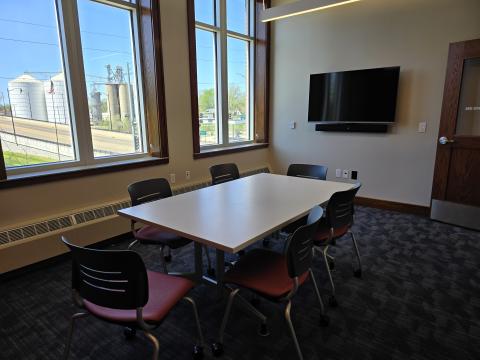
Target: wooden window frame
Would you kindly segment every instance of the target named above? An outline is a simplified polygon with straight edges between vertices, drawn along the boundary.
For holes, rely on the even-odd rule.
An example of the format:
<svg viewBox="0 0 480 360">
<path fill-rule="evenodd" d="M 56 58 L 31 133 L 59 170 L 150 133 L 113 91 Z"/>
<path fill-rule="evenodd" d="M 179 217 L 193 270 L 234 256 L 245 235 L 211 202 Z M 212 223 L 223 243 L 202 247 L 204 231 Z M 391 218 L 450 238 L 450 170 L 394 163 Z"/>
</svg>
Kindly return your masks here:
<svg viewBox="0 0 480 360">
<path fill-rule="evenodd" d="M 137 0 L 138 21 L 139 27 L 139 46 L 142 57 L 142 64 L 141 68 L 143 84 L 143 97 L 146 127 L 147 128 L 148 152 L 145 156 L 131 159 L 120 159 L 94 165 L 65 167 L 53 170 L 47 170 L 40 168 L 31 172 L 16 175 L 8 176 L 2 149 L 0 142 L 0 189 L 67 179 L 119 171 L 168 163 L 169 158 L 165 98 L 160 12 L 159 0 Z"/>
<path fill-rule="evenodd" d="M 209 157 L 269 147 L 269 79 L 270 49 L 270 24 L 260 22 L 260 14 L 264 9 L 264 0 L 254 0 L 255 12 L 255 28 L 254 93 L 253 105 L 254 121 L 254 136 L 253 143 L 237 145 L 233 144 L 222 147 L 216 147 L 211 149 L 205 148 L 201 148 L 200 144 L 198 98 L 197 61 L 196 51 L 195 18 L 195 7 L 194 0 L 187 0 L 187 8 L 188 37 L 189 47 L 189 64 L 190 76 L 192 127 L 193 155 L 194 159 Z M 270 0 L 266 0 L 265 4 L 266 8 L 270 6 Z"/>
</svg>

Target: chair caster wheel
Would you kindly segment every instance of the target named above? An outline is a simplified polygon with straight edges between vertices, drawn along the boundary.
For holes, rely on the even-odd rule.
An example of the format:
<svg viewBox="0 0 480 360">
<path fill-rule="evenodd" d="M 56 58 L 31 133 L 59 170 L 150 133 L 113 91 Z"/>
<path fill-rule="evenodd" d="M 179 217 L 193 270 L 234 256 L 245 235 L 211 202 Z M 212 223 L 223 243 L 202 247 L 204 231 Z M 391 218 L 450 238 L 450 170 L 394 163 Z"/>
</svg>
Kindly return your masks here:
<svg viewBox="0 0 480 360">
<path fill-rule="evenodd" d="M 217 357 L 221 356 L 223 353 L 224 352 L 223 345 L 222 343 L 214 343 L 211 345 L 211 349 L 214 356 Z"/>
<path fill-rule="evenodd" d="M 354 276 L 357 278 L 362 278 L 362 270 L 360 269 L 354 271 Z"/>
<path fill-rule="evenodd" d="M 331 260 L 328 261 L 328 266 L 331 271 L 333 271 L 335 268 L 335 261 Z"/>
<path fill-rule="evenodd" d="M 321 315 L 320 320 L 319 322 L 320 326 L 325 327 L 329 325 L 330 320 L 328 316 L 326 315 Z"/>
<path fill-rule="evenodd" d="M 258 333 L 260 336 L 265 337 L 270 335 L 270 333 L 269 331 L 266 323 L 261 323 L 259 328 Z"/>
<path fill-rule="evenodd" d="M 126 339 L 127 340 L 131 340 L 135 339 L 136 335 L 136 329 L 127 327 L 125 327 L 124 330 L 124 336 Z"/>
<path fill-rule="evenodd" d="M 171 255 L 168 255 L 164 256 L 164 259 L 166 263 L 170 263 L 172 259 L 172 256 Z"/>
<path fill-rule="evenodd" d="M 268 247 L 270 243 L 270 240 L 268 239 L 264 239 L 263 242 L 262 241 L 264 247 Z"/>
<path fill-rule="evenodd" d="M 203 359 L 204 356 L 203 347 L 198 345 L 195 345 L 193 349 L 193 358 L 194 360 L 198 360 Z"/>
<path fill-rule="evenodd" d="M 209 268 L 208 270 L 207 268 L 207 273 L 210 277 L 214 277 L 215 275 L 215 269 L 213 268 Z"/>
<path fill-rule="evenodd" d="M 333 307 L 338 307 L 338 303 L 335 297 L 333 296 L 329 298 L 329 302 L 328 300 L 330 306 Z"/>
</svg>

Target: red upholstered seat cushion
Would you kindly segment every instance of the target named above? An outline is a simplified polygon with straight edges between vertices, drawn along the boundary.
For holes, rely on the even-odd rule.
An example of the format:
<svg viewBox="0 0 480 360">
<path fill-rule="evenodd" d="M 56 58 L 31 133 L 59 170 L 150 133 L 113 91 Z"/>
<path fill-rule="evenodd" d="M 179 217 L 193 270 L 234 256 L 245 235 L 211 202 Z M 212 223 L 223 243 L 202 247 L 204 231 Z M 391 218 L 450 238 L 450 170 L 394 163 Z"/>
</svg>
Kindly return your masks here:
<svg viewBox="0 0 480 360">
<path fill-rule="evenodd" d="M 169 312 L 185 295 L 193 286 L 193 282 L 185 278 L 165 274 L 151 271 L 147 271 L 149 290 L 149 298 L 147 303 L 143 309 L 143 317 L 145 321 L 156 323 L 160 322 Z M 132 323 L 136 322 L 136 310 L 124 310 L 108 308 L 96 305 L 84 299 L 84 306 L 89 312 L 98 317 L 111 322 L 120 323 Z"/>
<path fill-rule="evenodd" d="M 144 226 L 135 233 L 135 238 L 141 242 L 141 243 L 160 244 L 166 245 L 174 249 L 184 246 L 191 242 L 190 240 L 162 230 L 158 228 L 153 226 L 148 225 Z"/>
<path fill-rule="evenodd" d="M 264 249 L 254 249 L 242 257 L 225 275 L 224 282 L 233 284 L 250 289 L 271 298 L 281 298 L 293 289 L 294 284 L 293 279 L 289 277 L 288 272 L 286 258 L 282 255 L 278 253 Z M 301 285 L 308 277 L 308 271 L 298 278 Z"/>
<path fill-rule="evenodd" d="M 315 244 L 324 243 L 327 241 L 330 235 L 330 228 L 323 226 L 320 224 L 315 235 L 313 239 Z M 347 233 L 349 229 L 348 225 L 344 226 L 336 229 L 334 229 L 333 239 L 335 239 L 339 238 Z"/>
</svg>

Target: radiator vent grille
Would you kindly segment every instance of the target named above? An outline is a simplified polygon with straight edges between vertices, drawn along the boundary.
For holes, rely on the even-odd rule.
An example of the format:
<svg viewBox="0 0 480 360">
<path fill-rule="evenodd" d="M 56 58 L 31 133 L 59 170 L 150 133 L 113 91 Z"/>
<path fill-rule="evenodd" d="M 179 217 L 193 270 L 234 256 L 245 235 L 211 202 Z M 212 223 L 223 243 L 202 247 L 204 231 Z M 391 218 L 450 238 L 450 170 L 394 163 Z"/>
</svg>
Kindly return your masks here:
<svg viewBox="0 0 480 360">
<path fill-rule="evenodd" d="M 88 209 L 84 211 L 70 214 L 36 223 L 26 225 L 22 227 L 4 230 L 0 232 L 0 246 L 5 244 L 56 231 L 92 221 L 106 217 L 115 215 L 117 211 L 130 206 L 130 201 L 123 201 L 106 205 L 102 207 Z M 211 185 L 210 181 L 199 183 L 186 185 L 172 189 L 174 195 L 180 194 L 203 188 Z M 269 169 L 266 167 L 240 174 L 242 177 L 249 176 L 260 173 L 270 173 Z"/>
</svg>

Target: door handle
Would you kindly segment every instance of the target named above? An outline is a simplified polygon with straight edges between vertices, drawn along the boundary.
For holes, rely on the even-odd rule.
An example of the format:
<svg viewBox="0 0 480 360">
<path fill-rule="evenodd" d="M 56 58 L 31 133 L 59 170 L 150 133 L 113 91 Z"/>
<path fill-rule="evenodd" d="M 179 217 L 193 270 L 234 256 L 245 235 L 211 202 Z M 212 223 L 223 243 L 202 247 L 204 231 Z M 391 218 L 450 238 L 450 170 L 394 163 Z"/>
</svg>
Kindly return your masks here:
<svg viewBox="0 0 480 360">
<path fill-rule="evenodd" d="M 456 141 L 452 140 L 449 140 L 447 137 L 443 136 L 439 138 L 439 143 L 443 145 L 444 145 L 448 143 L 452 143 Z"/>
</svg>

